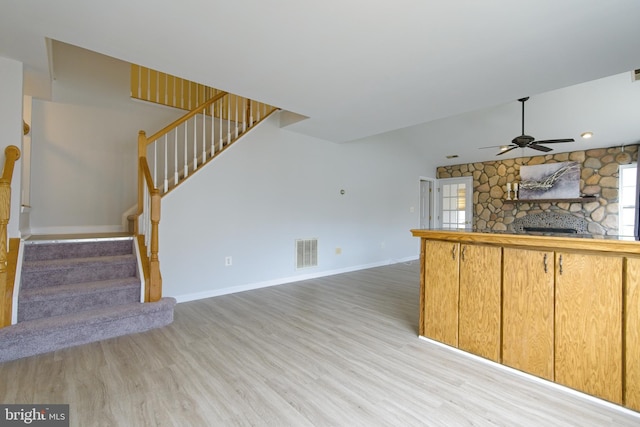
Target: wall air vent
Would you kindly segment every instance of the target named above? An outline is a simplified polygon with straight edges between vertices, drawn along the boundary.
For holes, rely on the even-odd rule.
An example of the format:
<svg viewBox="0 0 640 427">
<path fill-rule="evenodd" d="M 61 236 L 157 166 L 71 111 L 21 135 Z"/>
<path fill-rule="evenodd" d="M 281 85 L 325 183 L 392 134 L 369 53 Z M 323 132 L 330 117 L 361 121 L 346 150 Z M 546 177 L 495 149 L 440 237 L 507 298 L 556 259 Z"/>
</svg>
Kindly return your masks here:
<svg viewBox="0 0 640 427">
<path fill-rule="evenodd" d="M 318 265 L 317 256 L 317 238 L 310 239 L 298 239 L 295 241 L 296 257 L 296 268 L 299 269 L 317 266 Z"/>
</svg>

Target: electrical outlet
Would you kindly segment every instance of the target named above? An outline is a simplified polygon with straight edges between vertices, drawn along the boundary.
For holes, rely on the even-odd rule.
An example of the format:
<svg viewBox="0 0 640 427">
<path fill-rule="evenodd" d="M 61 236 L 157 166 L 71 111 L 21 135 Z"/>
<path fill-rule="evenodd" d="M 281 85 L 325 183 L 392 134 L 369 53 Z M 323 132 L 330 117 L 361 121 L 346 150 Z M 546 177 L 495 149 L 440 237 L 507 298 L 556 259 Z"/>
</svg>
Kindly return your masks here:
<svg viewBox="0 0 640 427">
<path fill-rule="evenodd" d="M 225 266 L 232 266 L 232 258 L 231 256 L 227 256 L 226 258 L 225 256 Z"/>
</svg>

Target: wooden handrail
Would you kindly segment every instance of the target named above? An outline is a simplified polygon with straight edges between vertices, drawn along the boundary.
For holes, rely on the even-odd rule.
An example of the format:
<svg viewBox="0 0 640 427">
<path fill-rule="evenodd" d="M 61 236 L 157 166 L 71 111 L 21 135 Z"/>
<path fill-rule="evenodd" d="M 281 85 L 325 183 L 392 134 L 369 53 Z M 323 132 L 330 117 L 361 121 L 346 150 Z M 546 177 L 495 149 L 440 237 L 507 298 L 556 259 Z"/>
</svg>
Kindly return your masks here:
<svg viewBox="0 0 640 427">
<path fill-rule="evenodd" d="M 173 122 L 154 134 L 147 138 L 148 143 L 152 142 L 160 138 L 191 118 L 205 109 L 215 102 L 227 95 L 228 95 L 228 92 L 220 92 L 205 102 L 201 104 L 193 110 Z"/>
<path fill-rule="evenodd" d="M 144 179 L 151 194 L 154 191 L 159 193 L 159 190 L 154 187 L 153 179 L 147 162 L 146 157 L 140 157 L 139 160 L 139 165 Z"/>
<path fill-rule="evenodd" d="M 8 278 L 8 245 L 7 226 L 10 218 L 11 196 L 11 184 L 15 163 L 20 157 L 20 151 L 18 147 L 11 145 L 5 148 L 5 162 L 0 180 L 0 327 L 8 326 L 11 320 L 13 287 L 14 286 L 13 279 Z"/>
</svg>

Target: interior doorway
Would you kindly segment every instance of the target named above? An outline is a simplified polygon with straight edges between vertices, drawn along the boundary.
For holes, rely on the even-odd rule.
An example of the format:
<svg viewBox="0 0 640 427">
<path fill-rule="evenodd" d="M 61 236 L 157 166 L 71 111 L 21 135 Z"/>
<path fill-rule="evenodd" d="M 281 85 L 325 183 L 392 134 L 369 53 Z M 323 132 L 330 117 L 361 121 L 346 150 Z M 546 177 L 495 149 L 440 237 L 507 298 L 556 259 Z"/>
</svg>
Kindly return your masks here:
<svg viewBox="0 0 640 427">
<path fill-rule="evenodd" d="M 434 211 L 435 213 L 435 205 L 434 196 L 436 184 L 436 179 L 430 178 L 420 177 L 420 208 L 419 229 L 431 229 L 436 228 Z"/>
</svg>

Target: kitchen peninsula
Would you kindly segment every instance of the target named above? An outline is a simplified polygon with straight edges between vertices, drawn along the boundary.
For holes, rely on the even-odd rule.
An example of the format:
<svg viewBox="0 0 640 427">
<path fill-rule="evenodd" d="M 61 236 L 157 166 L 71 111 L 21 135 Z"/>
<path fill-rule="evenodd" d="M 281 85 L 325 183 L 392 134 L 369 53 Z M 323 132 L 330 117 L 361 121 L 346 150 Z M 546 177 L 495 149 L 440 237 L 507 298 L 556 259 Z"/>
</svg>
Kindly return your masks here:
<svg viewBox="0 0 640 427">
<path fill-rule="evenodd" d="M 595 235 L 568 235 L 549 233 L 488 233 L 459 230 L 433 230 L 415 229 L 412 234 L 421 239 L 420 335 L 427 338 L 635 410 L 640 412 L 640 243 L 632 238 Z"/>
</svg>

